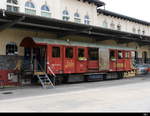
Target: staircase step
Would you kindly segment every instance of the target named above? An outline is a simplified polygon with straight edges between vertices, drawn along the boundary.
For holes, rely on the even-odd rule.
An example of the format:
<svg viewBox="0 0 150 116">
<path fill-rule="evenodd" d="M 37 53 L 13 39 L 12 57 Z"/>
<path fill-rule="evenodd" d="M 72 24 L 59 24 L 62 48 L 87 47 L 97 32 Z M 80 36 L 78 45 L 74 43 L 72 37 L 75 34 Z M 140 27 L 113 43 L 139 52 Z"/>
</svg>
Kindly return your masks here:
<svg viewBox="0 0 150 116">
<path fill-rule="evenodd" d="M 47 74 L 43 75 L 37 75 L 38 78 L 40 82 L 44 89 L 45 88 L 52 88 L 53 87 L 54 89 L 54 86 L 52 82 L 49 78 Z"/>
</svg>

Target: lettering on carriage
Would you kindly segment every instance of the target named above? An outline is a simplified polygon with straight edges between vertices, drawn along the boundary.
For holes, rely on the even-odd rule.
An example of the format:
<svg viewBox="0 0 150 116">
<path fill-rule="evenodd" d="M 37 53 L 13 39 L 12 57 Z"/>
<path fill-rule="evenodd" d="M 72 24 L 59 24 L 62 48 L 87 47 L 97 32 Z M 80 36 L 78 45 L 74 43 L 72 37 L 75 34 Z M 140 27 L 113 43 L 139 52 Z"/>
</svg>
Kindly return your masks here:
<svg viewBox="0 0 150 116">
<path fill-rule="evenodd" d="M 70 68 L 74 67 L 74 62 L 67 62 L 65 66 L 65 68 Z"/>
<path fill-rule="evenodd" d="M 124 64 L 122 63 L 117 63 L 117 68 L 123 68 L 124 66 Z"/>
<path fill-rule="evenodd" d="M 53 64 L 51 65 L 52 69 L 56 71 L 57 69 L 57 68 L 61 67 L 61 64 Z"/>
<path fill-rule="evenodd" d="M 52 67 L 56 67 L 57 65 L 57 67 L 62 65 L 60 64 L 52 64 Z"/>
</svg>

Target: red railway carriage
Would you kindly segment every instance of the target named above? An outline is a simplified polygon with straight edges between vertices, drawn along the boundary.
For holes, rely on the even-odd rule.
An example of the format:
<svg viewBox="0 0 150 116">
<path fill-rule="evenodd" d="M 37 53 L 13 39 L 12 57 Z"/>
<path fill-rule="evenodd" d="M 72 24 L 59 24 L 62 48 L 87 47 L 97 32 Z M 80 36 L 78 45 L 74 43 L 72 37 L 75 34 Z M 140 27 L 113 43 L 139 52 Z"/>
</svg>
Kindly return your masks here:
<svg viewBox="0 0 150 116">
<path fill-rule="evenodd" d="M 105 73 L 110 72 L 123 72 L 132 70 L 131 61 L 131 50 L 130 50 L 126 48 L 110 47 L 106 46 L 102 46 L 95 44 L 90 44 L 78 42 L 69 42 L 65 41 L 48 39 L 30 38 L 25 38 L 20 45 L 26 48 L 30 48 L 30 53 L 28 56 L 30 56 L 30 62 L 34 61 L 32 66 L 35 73 L 36 75 L 38 71 L 39 72 L 45 72 L 50 75 L 53 71 L 54 74 L 69 74 L 67 75 L 74 74 L 98 73 L 105 72 Z"/>
</svg>

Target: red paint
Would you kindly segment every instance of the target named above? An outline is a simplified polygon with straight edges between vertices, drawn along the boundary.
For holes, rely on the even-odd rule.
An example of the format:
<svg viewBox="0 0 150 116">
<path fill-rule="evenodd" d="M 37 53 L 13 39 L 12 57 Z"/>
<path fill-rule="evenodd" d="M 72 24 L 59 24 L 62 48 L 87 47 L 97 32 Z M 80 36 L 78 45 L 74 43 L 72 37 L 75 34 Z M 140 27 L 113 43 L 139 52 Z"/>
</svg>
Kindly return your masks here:
<svg viewBox="0 0 150 116">
<path fill-rule="evenodd" d="M 90 49 L 97 49 L 97 50 L 95 50 L 94 52 L 98 52 L 98 48 L 88 48 L 88 70 L 89 72 L 98 72 L 99 71 L 99 58 L 97 59 L 94 58 L 94 59 L 93 58 L 91 60 L 90 57 L 94 54 L 91 52 L 90 54 L 90 51 L 89 51 Z M 92 54 L 91 53 L 92 53 Z"/>
<path fill-rule="evenodd" d="M 122 50 L 117 50 L 117 71 L 124 71 L 124 51 Z M 122 58 L 119 58 L 119 53 L 123 54 L 122 55 Z"/>
<path fill-rule="evenodd" d="M 76 47 L 76 73 L 86 73 L 87 72 L 87 68 L 88 56 L 88 52 L 86 47 Z M 84 55 L 80 60 L 79 53 L 79 49 L 85 50 L 84 51 Z"/>
<path fill-rule="evenodd" d="M 114 52 L 114 57 L 112 58 L 110 58 L 110 63 L 109 67 L 111 72 L 117 71 L 117 50 L 111 49 L 110 48 L 110 52 Z"/>
<path fill-rule="evenodd" d="M 18 83 L 10 82 L 12 81 L 8 80 L 8 74 L 10 73 L 14 73 L 16 71 L 12 70 L 0 70 L 0 80 L 3 81 L 4 81 L 4 85 L 18 85 Z"/>
<path fill-rule="evenodd" d="M 91 70 L 97 70 L 98 72 L 99 66 L 99 61 L 95 61 L 89 60 L 88 63 L 88 69 Z"/>
<path fill-rule="evenodd" d="M 131 51 L 126 51 L 124 52 L 125 56 L 124 63 L 125 65 L 124 70 L 127 71 L 132 70 L 131 64 L 132 62 L 131 55 Z M 128 58 L 127 56 L 126 58 L 126 54 L 129 54 Z"/>
<path fill-rule="evenodd" d="M 55 74 L 62 74 L 63 72 L 63 53 L 62 55 L 63 51 L 63 46 L 59 45 L 48 45 L 47 48 L 47 72 L 50 73 L 52 73 L 48 70 L 48 66 L 50 66 L 52 70 Z M 59 49 L 60 50 L 60 54 L 57 56 L 53 56 L 53 50 L 55 50 L 55 48 Z"/>
<path fill-rule="evenodd" d="M 63 62 L 63 67 L 64 73 L 71 74 L 72 73 L 76 73 L 75 70 L 75 47 L 69 46 L 64 46 L 63 51 L 64 51 Z M 73 52 L 73 56 L 69 58 L 68 56 L 67 58 L 66 50 L 69 49 L 73 49 L 69 52 Z"/>
</svg>

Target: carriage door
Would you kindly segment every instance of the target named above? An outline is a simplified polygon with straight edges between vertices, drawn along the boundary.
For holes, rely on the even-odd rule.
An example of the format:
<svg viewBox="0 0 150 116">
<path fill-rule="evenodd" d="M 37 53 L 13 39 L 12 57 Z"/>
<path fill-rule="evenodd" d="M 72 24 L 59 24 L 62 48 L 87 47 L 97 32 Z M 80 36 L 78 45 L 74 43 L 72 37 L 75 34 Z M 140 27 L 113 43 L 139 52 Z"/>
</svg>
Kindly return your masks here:
<svg viewBox="0 0 150 116">
<path fill-rule="evenodd" d="M 124 71 L 124 51 L 122 50 L 118 50 L 117 53 L 117 71 Z"/>
<path fill-rule="evenodd" d="M 75 73 L 75 47 L 69 46 L 64 46 L 64 63 L 63 61 L 64 65 L 64 73 L 70 73 L 68 74 L 72 73 Z"/>
<path fill-rule="evenodd" d="M 76 59 L 77 57 L 76 64 L 76 72 L 79 73 L 83 73 L 87 72 L 87 48 L 83 47 L 76 47 L 76 57 L 77 55 Z"/>
<path fill-rule="evenodd" d="M 33 48 L 33 53 L 34 67 L 34 72 L 36 73 L 41 72 L 45 72 L 46 70 L 46 46 L 38 46 L 37 48 Z"/>
<path fill-rule="evenodd" d="M 62 54 L 62 48 L 64 47 L 57 45 L 48 45 L 48 63 L 52 70 L 55 74 L 59 74 L 63 73 L 62 62 L 62 57 L 63 59 Z M 49 69 L 47 67 L 48 72 L 50 73 Z"/>
<path fill-rule="evenodd" d="M 125 57 L 124 61 L 125 61 L 124 67 L 126 71 L 132 70 L 131 69 L 131 51 L 125 51 L 124 53 Z"/>
<path fill-rule="evenodd" d="M 117 50 L 110 50 L 110 54 L 108 55 L 110 55 L 109 60 L 110 58 L 110 65 L 109 68 L 110 66 L 110 71 L 116 71 L 117 69 Z"/>
<path fill-rule="evenodd" d="M 91 72 L 98 72 L 99 70 L 99 53 L 98 55 L 99 51 L 99 48 L 88 48 L 88 71 Z"/>
</svg>

